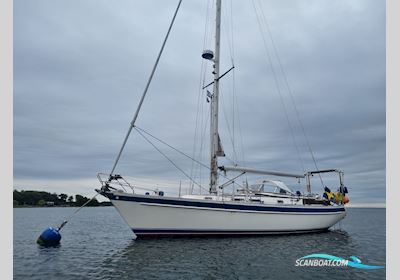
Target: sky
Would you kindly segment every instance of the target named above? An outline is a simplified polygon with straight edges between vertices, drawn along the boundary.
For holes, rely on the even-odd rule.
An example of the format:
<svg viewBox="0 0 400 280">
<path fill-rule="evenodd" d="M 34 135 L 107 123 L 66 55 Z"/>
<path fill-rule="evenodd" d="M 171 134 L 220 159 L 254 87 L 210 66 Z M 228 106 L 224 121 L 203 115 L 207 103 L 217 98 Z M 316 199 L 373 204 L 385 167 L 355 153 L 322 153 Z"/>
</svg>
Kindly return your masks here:
<svg viewBox="0 0 400 280">
<path fill-rule="evenodd" d="M 319 169 L 343 169 L 351 203 L 385 203 L 385 148 L 386 133 L 385 120 L 386 85 L 385 60 L 385 1 L 367 0 L 335 1 L 324 0 L 262 1 L 243 1 L 231 0 L 222 2 L 221 72 L 228 70 L 234 61 L 235 69 L 221 79 L 220 116 L 219 123 L 221 140 L 228 158 L 221 158 L 220 165 L 231 165 L 230 160 L 247 167 L 297 173 L 303 173 L 299 153 L 306 171 L 315 169 L 302 128 L 302 124 Z M 109 173 L 131 121 L 178 1 L 121 1 L 89 0 L 80 1 L 50 0 L 23 1 L 16 0 L 14 7 L 14 189 L 33 189 L 60 193 L 94 195 L 94 189 L 100 186 L 95 175 L 99 172 Z M 199 89 L 212 80 L 212 65 L 201 58 L 202 49 L 214 49 L 212 24 L 214 19 L 213 1 L 183 1 L 137 122 L 138 126 L 204 163 L 208 164 L 208 106 L 206 92 Z M 181 181 L 185 193 L 189 185 L 187 178 L 149 144 L 134 129 L 115 172 L 127 176 L 135 184 L 163 189 L 170 194 L 176 194 Z M 159 143 L 153 142 L 183 170 L 207 189 L 208 171 L 192 165 L 190 160 Z M 290 187 L 304 191 L 303 182 L 282 178 Z M 338 186 L 332 177 L 323 176 L 324 183 L 334 189 Z M 313 191 L 322 193 L 320 181 L 315 177 Z M 290 87 L 295 107 L 285 82 L 285 78 Z M 248 175 L 249 181 L 262 178 Z M 270 34 L 266 28 L 264 18 L 268 24 Z M 261 22 L 261 33 L 257 13 Z"/>
</svg>

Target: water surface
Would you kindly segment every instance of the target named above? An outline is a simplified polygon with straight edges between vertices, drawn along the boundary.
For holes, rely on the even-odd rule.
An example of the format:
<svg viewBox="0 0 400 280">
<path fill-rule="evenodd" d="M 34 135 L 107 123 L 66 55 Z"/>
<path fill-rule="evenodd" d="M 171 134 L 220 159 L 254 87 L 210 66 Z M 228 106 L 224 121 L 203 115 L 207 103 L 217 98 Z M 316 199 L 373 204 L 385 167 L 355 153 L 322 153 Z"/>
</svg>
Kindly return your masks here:
<svg viewBox="0 0 400 280">
<path fill-rule="evenodd" d="M 14 279 L 329 279 L 351 280 L 360 279 L 385 279 L 385 269 L 367 271 L 348 267 L 295 267 L 295 260 L 305 255 L 316 253 L 322 253 L 334 255 L 348 259 L 352 255 L 359 257 L 363 263 L 373 265 L 385 265 L 385 209 L 348 209 L 348 215 L 342 222 L 326 233 L 261 237 L 167 238 L 148 240 L 133 240 L 133 234 L 113 207 L 83 208 L 65 227 L 62 231 L 61 245 L 56 248 L 41 248 L 35 242 L 38 236 L 47 226 L 57 226 L 77 208 L 14 208 Z"/>
</svg>

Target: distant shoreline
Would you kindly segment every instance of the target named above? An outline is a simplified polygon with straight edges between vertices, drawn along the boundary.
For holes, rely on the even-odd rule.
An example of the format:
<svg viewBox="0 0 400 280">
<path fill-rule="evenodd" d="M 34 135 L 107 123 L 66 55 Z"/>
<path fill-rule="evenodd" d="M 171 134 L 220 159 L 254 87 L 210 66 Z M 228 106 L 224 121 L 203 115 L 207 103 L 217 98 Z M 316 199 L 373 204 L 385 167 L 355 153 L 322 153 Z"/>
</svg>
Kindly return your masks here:
<svg viewBox="0 0 400 280">
<path fill-rule="evenodd" d="M 43 191 L 29 190 L 23 190 L 19 191 L 14 189 L 13 194 L 13 208 L 41 208 L 64 207 L 79 207 L 83 205 L 87 205 L 89 207 L 108 206 L 112 205 L 110 201 L 106 201 L 100 202 L 94 197 L 90 198 L 83 196 L 79 194 L 74 195 L 70 195 L 63 193 L 59 194 L 55 193 L 51 193 Z"/>
<path fill-rule="evenodd" d="M 361 204 L 357 205 L 358 204 L 354 205 L 346 205 L 346 208 L 371 208 L 382 209 L 386 209 L 386 205 L 385 204 L 381 205 L 383 204 Z"/>
<path fill-rule="evenodd" d="M 58 208 L 78 208 L 81 206 L 68 206 L 70 205 L 63 206 L 59 205 L 55 206 L 45 206 L 23 205 L 19 205 L 17 206 L 13 206 L 13 208 L 47 208 L 51 209 Z M 110 205 L 106 205 L 90 206 L 84 206 L 90 208 L 105 207 L 109 207 L 113 205 L 111 203 Z"/>
</svg>

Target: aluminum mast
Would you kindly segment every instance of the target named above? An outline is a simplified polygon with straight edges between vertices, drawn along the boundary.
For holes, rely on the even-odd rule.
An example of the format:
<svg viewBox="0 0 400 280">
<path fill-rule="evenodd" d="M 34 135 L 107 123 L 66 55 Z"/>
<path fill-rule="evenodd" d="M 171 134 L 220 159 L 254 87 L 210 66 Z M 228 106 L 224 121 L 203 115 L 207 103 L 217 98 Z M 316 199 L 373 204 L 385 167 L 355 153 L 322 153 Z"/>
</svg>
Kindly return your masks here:
<svg viewBox="0 0 400 280">
<path fill-rule="evenodd" d="M 216 0 L 216 18 L 215 41 L 215 47 L 214 68 L 213 75 L 214 73 L 213 95 L 211 99 L 211 105 L 210 112 L 211 116 L 210 121 L 210 144 L 211 148 L 210 171 L 210 193 L 217 193 L 218 173 L 218 154 L 220 143 L 218 132 L 218 107 L 219 83 L 220 51 L 220 42 L 221 8 L 221 0 Z"/>
</svg>

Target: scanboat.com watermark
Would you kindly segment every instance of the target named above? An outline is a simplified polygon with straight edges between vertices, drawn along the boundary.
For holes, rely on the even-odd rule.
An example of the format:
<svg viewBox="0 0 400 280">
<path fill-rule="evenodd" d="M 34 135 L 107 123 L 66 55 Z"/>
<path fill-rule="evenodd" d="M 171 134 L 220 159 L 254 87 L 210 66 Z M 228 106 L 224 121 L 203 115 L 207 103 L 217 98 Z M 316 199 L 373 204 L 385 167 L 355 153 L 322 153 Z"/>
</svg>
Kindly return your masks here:
<svg viewBox="0 0 400 280">
<path fill-rule="evenodd" d="M 325 266 L 334 267 L 350 267 L 369 270 L 376 269 L 381 269 L 385 266 L 379 266 L 369 265 L 363 264 L 359 258 L 354 256 L 349 257 L 352 260 L 348 260 L 336 256 L 325 254 L 312 254 L 300 258 L 295 261 L 295 266 L 302 267 L 327 267 Z"/>
</svg>

